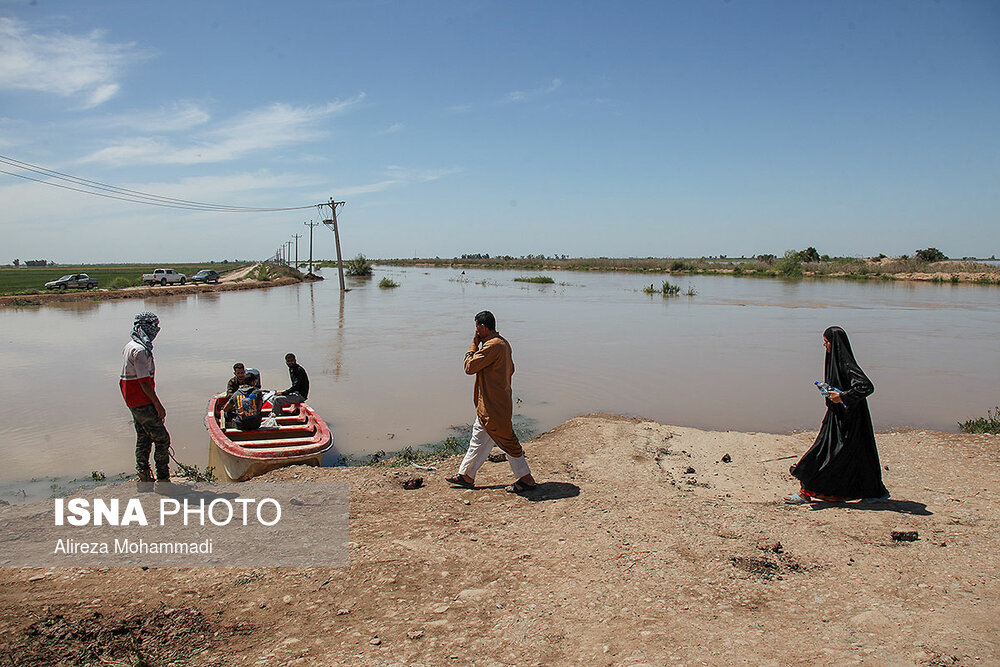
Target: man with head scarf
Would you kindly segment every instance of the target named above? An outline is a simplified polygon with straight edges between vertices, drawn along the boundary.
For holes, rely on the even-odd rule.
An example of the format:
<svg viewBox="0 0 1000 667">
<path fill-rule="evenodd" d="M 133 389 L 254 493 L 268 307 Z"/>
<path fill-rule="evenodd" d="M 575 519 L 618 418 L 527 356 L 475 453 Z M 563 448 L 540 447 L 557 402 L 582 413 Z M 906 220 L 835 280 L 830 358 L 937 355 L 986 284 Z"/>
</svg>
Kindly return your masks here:
<svg viewBox="0 0 1000 667">
<path fill-rule="evenodd" d="M 155 392 L 153 346 L 153 340 L 160 331 L 159 320 L 155 314 L 145 311 L 135 315 L 131 338 L 123 350 L 123 365 L 120 378 L 120 388 L 126 404 L 132 413 L 136 436 L 136 469 L 140 482 L 151 482 L 155 480 L 148 460 L 152 449 L 157 481 L 170 482 L 169 463 L 170 437 L 164 425 L 166 411 Z"/>
</svg>

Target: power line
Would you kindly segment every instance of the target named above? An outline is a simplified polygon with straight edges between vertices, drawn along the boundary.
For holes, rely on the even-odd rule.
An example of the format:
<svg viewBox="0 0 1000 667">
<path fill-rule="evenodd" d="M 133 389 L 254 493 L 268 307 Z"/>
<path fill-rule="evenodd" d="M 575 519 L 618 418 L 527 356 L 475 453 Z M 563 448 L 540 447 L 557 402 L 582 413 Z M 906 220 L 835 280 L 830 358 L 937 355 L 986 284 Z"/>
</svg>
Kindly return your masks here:
<svg viewBox="0 0 1000 667">
<path fill-rule="evenodd" d="M 250 207 L 215 204 L 162 196 L 119 187 L 70 175 L 9 157 L 0 155 L 0 164 L 2 164 L 45 177 L 44 179 L 0 169 L 0 173 L 51 186 L 82 193 L 117 200 L 177 209 L 240 213 L 251 212 L 255 213 L 300 210 L 310 208 L 316 205 L 289 207 Z"/>
</svg>

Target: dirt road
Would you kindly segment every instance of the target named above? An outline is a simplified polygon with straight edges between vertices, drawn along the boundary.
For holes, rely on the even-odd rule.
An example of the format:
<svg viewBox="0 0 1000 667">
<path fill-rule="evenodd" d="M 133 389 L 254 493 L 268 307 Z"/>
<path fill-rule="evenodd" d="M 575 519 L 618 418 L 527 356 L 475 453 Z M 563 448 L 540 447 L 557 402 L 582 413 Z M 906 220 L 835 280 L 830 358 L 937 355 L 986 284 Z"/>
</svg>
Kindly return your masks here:
<svg viewBox="0 0 1000 667">
<path fill-rule="evenodd" d="M 36 294 L 0 296 L 0 307 L 9 306 L 34 306 L 77 301 L 95 301 L 153 297 L 266 288 L 302 282 L 299 278 L 283 277 L 266 281 L 257 280 L 247 277 L 258 265 L 253 265 L 223 275 L 219 283 L 212 284 L 208 283 L 158 286 L 153 287 L 143 286 L 129 287 L 115 290 L 103 289 L 66 291 L 60 290 Z"/>
<path fill-rule="evenodd" d="M 811 442 L 813 433 L 783 435 L 703 431 L 608 415 L 579 416 L 525 445 L 541 489 L 527 498 L 503 492 L 511 474 L 506 463 L 489 463 L 479 474 L 477 490 L 453 489 L 443 479 L 457 468 L 457 458 L 439 462 L 437 471 L 381 468 L 290 468 L 269 473 L 270 480 L 337 480 L 351 483 L 350 567 L 338 569 L 0 569 L 0 641 L 11 664 L 134 664 L 137 649 L 153 664 L 249 665 L 1000 665 L 1000 540 L 996 499 L 1000 481 L 1000 437 L 917 431 L 885 433 L 877 436 L 892 500 L 870 505 L 845 504 L 784 505 L 779 497 L 795 488 L 787 467 Z M 425 478 L 422 488 L 404 491 L 399 482 L 415 474 Z M 892 531 L 916 533 L 916 541 L 894 541 Z"/>
</svg>

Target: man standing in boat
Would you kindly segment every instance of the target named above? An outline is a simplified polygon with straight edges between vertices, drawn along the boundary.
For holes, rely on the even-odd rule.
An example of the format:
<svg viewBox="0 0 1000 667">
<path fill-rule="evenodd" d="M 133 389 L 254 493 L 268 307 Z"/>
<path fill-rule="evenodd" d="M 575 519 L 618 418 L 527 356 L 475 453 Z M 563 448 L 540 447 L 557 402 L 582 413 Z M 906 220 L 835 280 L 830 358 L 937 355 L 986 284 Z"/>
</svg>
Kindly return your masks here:
<svg viewBox="0 0 1000 667">
<path fill-rule="evenodd" d="M 166 411 L 155 392 L 153 346 L 152 342 L 160 330 L 158 317 L 151 312 L 145 311 L 135 315 L 131 339 L 123 348 L 123 365 L 120 378 L 120 389 L 126 404 L 132 413 L 136 436 L 136 469 L 140 482 L 154 482 L 149 457 L 152 449 L 157 482 L 170 482 L 169 463 L 170 437 L 164 425 Z"/>
<path fill-rule="evenodd" d="M 303 403 L 308 398 L 309 386 L 309 380 L 305 370 L 297 364 L 295 355 L 289 352 L 285 357 L 285 362 L 289 369 L 289 373 L 292 384 L 290 388 L 278 393 L 270 399 L 272 404 L 272 416 L 278 416 L 284 405 Z"/>
<path fill-rule="evenodd" d="M 532 476 L 522 447 L 514 431 L 512 423 L 513 405 L 511 383 L 514 367 L 510 345 L 496 330 L 495 316 L 489 311 L 482 311 L 475 316 L 476 329 L 471 345 L 465 355 L 464 368 L 467 374 L 476 376 L 474 388 L 474 400 L 477 415 L 468 449 L 457 474 L 446 478 L 450 483 L 467 488 L 475 488 L 475 477 L 479 469 L 486 461 L 494 444 L 504 451 L 516 480 L 514 484 L 505 488 L 510 493 L 521 493 L 537 486 Z"/>
</svg>

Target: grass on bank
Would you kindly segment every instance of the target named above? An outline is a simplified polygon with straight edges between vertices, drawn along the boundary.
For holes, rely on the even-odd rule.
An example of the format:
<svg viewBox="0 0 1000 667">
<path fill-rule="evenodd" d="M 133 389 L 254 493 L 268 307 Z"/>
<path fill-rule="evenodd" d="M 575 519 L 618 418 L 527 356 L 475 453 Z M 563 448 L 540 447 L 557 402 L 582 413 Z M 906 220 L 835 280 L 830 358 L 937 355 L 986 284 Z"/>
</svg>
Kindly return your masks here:
<svg viewBox="0 0 1000 667">
<path fill-rule="evenodd" d="M 173 263 L 109 265 L 64 265 L 48 267 L 0 267 L 0 295 L 33 294 L 49 292 L 44 287 L 45 283 L 59 278 L 66 274 L 85 273 L 98 280 L 98 289 L 116 289 L 141 285 L 141 276 L 145 273 L 150 273 L 157 268 L 173 268 L 189 278 L 199 271 L 205 269 L 213 269 L 220 273 L 224 273 L 248 266 L 249 262 L 218 262 L 214 263 L 180 264 Z"/>
<path fill-rule="evenodd" d="M 932 261 L 917 255 L 892 258 L 882 256 L 870 258 L 832 257 L 820 254 L 812 252 L 790 250 L 782 257 L 766 254 L 749 257 L 692 258 L 581 258 L 529 256 L 516 258 L 510 256 L 486 257 L 389 259 L 375 260 L 377 264 L 395 266 L 427 266 L 457 268 L 541 271 L 559 270 L 617 272 L 721 275 L 789 279 L 816 277 L 855 280 L 896 280 L 909 274 L 943 274 L 935 282 L 958 282 L 982 285 L 1000 285 L 1000 267 L 971 260 L 952 260 Z"/>
<path fill-rule="evenodd" d="M 423 464 L 466 453 L 473 427 L 471 423 L 463 426 L 451 426 L 453 434 L 436 443 L 416 446 L 408 446 L 398 451 L 388 453 L 383 450 L 361 457 L 346 455 L 342 456 L 342 464 L 347 465 L 376 466 L 393 468 L 408 466 L 412 463 Z M 516 413 L 513 417 L 514 432 L 521 441 L 528 440 L 537 433 L 538 424 L 536 420 Z"/>
<path fill-rule="evenodd" d="M 958 426 L 963 432 L 981 434 L 1000 434 L 1000 405 L 992 410 L 987 410 L 987 417 L 977 417 L 963 422 L 959 422 Z"/>
</svg>

